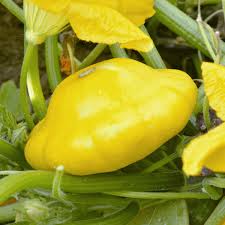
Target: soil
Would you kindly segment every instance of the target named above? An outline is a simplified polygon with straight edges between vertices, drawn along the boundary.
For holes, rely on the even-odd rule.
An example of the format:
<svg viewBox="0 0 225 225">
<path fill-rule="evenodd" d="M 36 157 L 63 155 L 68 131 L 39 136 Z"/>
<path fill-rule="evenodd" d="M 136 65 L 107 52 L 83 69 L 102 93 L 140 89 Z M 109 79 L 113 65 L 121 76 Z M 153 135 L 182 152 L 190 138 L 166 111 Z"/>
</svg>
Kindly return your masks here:
<svg viewBox="0 0 225 225">
<path fill-rule="evenodd" d="M 13 80 L 18 81 L 19 73 L 20 73 L 21 65 L 23 57 L 23 24 L 19 22 L 17 18 L 16 18 L 7 11 L 4 7 L 0 5 L 0 69 L 1 73 L 0 78 L 0 83 L 10 79 L 15 79 Z"/>
</svg>

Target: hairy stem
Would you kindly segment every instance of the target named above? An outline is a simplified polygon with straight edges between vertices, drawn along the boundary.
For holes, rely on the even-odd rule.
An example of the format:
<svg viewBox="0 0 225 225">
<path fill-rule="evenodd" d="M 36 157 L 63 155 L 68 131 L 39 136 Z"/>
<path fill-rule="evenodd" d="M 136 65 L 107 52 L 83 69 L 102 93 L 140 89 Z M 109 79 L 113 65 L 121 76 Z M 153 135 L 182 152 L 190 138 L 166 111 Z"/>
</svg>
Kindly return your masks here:
<svg viewBox="0 0 225 225">
<path fill-rule="evenodd" d="M 62 179 L 61 186 L 62 191 L 74 193 L 95 193 L 115 191 L 159 191 L 163 191 L 167 190 L 176 189 L 180 187 L 184 184 L 184 179 L 183 175 L 179 172 L 167 172 L 163 173 L 142 174 L 135 175 L 129 174 L 116 175 L 110 174 L 97 175 L 85 176 L 74 176 L 64 175 Z M 0 182 L 0 202 L 4 201 L 14 194 L 21 191 L 26 189 L 41 188 L 51 190 L 55 174 L 54 172 L 36 171 L 27 171 L 16 174 L 10 175 L 1 179 Z"/>
<path fill-rule="evenodd" d="M 58 85 L 62 80 L 62 77 L 60 69 L 58 53 L 58 35 L 53 36 L 49 37 L 48 37 L 45 42 L 45 61 L 47 73 L 48 80 L 51 91 L 53 92 Z"/>
</svg>

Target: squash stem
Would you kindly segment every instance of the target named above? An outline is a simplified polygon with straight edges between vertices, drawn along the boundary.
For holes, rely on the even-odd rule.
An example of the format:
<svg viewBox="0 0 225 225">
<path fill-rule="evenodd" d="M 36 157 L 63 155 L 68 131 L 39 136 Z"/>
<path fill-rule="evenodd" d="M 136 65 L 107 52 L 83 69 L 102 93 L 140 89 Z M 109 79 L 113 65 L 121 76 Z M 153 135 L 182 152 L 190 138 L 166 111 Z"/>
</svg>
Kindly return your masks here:
<svg viewBox="0 0 225 225">
<path fill-rule="evenodd" d="M 41 85 L 39 70 L 38 63 L 38 47 L 39 46 L 35 45 L 33 47 L 33 53 L 32 58 L 28 61 L 29 65 L 27 79 L 27 87 L 29 96 L 35 113 L 38 119 L 38 120 L 42 120 L 44 117 L 47 111 L 47 108 L 44 96 Z"/>
<path fill-rule="evenodd" d="M 206 126 L 206 127 L 208 131 L 211 127 L 210 111 L 208 110 L 210 110 L 209 106 L 209 102 L 207 96 L 204 97 L 203 106 L 203 114 L 204 122 Z"/>
<path fill-rule="evenodd" d="M 27 91 L 27 77 L 29 68 L 29 64 L 32 57 L 33 57 L 34 47 L 35 46 L 30 43 L 28 43 L 22 66 L 20 78 L 20 95 L 21 107 L 24 114 L 25 122 L 26 120 L 29 129 L 31 130 L 34 126 L 33 118 L 32 117 L 30 113 L 30 105 L 28 96 Z"/>
<path fill-rule="evenodd" d="M 4 224 L 8 222 L 14 221 L 16 216 L 16 211 L 19 207 L 20 205 L 21 204 L 17 202 L 17 203 L 10 204 L 5 206 L 1 206 L 0 209 L 0 223 Z"/>
<path fill-rule="evenodd" d="M 61 186 L 61 190 L 65 192 L 78 193 L 98 193 L 103 192 L 122 191 L 164 191 L 173 189 L 174 190 L 184 185 L 184 178 L 181 172 L 161 172 L 160 173 L 144 174 L 122 174 L 118 175 L 110 174 L 105 174 L 86 176 L 76 176 L 64 175 L 62 179 Z M 26 171 L 11 175 L 0 179 L 0 202 L 7 200 L 10 196 L 26 189 L 42 188 L 43 189 L 51 190 L 55 174 L 54 172 L 36 171 Z"/>
<path fill-rule="evenodd" d="M 129 57 L 126 52 L 125 49 L 121 48 L 120 48 L 119 44 L 112 44 L 114 45 L 110 45 L 109 47 L 113 57 L 116 58 L 129 58 Z"/>
<path fill-rule="evenodd" d="M 48 81 L 51 91 L 53 92 L 58 85 L 62 80 L 62 77 L 60 69 L 58 51 L 58 35 L 54 35 L 47 38 L 45 42 L 45 61 L 47 73 Z"/>
<path fill-rule="evenodd" d="M 154 45 L 152 49 L 148 52 L 147 53 L 145 52 L 139 52 L 144 59 L 146 64 L 153 67 L 153 68 L 164 69 L 166 68 L 166 66 L 159 53 L 154 44 L 152 45 Z M 143 32 L 148 35 L 149 35 L 149 34 L 145 26 L 143 25 L 140 27 Z"/>
<path fill-rule="evenodd" d="M 164 166 L 174 160 L 179 157 L 179 154 L 176 152 L 173 153 L 158 161 L 152 165 L 143 170 L 141 173 L 150 173 Z"/>
<path fill-rule="evenodd" d="M 89 54 L 82 62 L 78 67 L 78 69 L 82 69 L 92 64 L 101 54 L 105 49 L 108 46 L 105 44 L 97 44 L 96 46 Z"/>
<path fill-rule="evenodd" d="M 166 200 L 181 199 L 210 199 L 210 197 L 208 194 L 201 192 L 124 192 L 120 191 L 122 192 L 108 192 L 105 194 L 111 194 L 109 195 L 124 197 L 138 199 L 162 199 Z"/>
</svg>

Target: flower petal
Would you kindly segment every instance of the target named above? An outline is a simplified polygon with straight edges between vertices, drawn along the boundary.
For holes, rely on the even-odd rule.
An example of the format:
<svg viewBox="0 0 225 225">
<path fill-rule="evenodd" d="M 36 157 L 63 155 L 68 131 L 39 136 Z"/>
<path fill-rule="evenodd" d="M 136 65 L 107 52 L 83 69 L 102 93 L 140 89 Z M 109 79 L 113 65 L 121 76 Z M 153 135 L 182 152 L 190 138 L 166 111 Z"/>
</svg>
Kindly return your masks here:
<svg viewBox="0 0 225 225">
<path fill-rule="evenodd" d="M 26 24 L 26 40 L 34 44 L 40 44 L 44 42 L 48 36 L 54 35 L 60 32 L 69 22 L 66 16 L 65 17 L 65 12 L 63 11 L 59 13 L 54 13 L 44 10 L 40 8 L 35 4 L 32 3 L 32 2 L 26 1 L 24 3 L 24 13 Z"/>
<path fill-rule="evenodd" d="M 130 20 L 138 26 L 144 24 L 145 20 L 150 17 L 154 15 L 155 11 L 153 8 L 154 4 L 154 0 L 105 0 L 81 0 L 82 3 L 93 4 L 95 4 L 100 6 L 104 6 L 115 9 L 115 10 L 119 12 Z M 73 2 L 77 2 L 77 0 L 72 0 Z"/>
<path fill-rule="evenodd" d="M 50 12 L 57 13 L 58 13 L 64 10 L 69 4 L 71 0 L 26 0 L 24 1 L 30 2 L 36 5 L 40 8 Z"/>
<path fill-rule="evenodd" d="M 225 121 L 225 67 L 214 63 L 208 63 L 204 62 L 202 65 L 202 69 L 206 95 L 208 96 L 210 106 L 214 109 L 216 110 L 217 114 L 221 119 Z"/>
<path fill-rule="evenodd" d="M 219 126 L 211 130 L 206 134 L 198 137 L 191 141 L 184 150 L 182 158 L 183 162 L 183 169 L 186 174 L 194 176 L 200 174 L 202 169 L 205 167 L 213 171 L 218 172 L 225 172 L 225 122 Z"/>
<path fill-rule="evenodd" d="M 149 51 L 152 47 L 152 40 L 130 21 L 115 10 L 111 8 L 105 6 L 101 6 L 96 4 L 85 4 L 80 1 L 76 1 L 71 4 L 69 9 L 69 18 L 70 22 L 78 37 L 82 40 L 108 44 L 121 43 L 123 47 L 135 49 L 139 51 Z"/>
</svg>

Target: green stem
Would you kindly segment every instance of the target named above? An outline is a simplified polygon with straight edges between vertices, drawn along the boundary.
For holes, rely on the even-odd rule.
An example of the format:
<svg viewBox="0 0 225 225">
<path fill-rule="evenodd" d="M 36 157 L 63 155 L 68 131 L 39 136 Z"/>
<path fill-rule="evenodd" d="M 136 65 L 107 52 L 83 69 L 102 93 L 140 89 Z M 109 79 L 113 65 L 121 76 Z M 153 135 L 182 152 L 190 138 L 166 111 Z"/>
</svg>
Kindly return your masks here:
<svg viewBox="0 0 225 225">
<path fill-rule="evenodd" d="M 66 194 L 65 196 L 65 200 L 67 200 L 71 202 L 76 204 L 95 205 L 109 205 L 116 206 L 120 207 L 124 205 L 125 206 L 129 203 L 130 203 L 131 200 L 128 199 L 115 196 L 110 196 L 110 195 L 95 193 L 97 194 Z"/>
<path fill-rule="evenodd" d="M 203 182 L 203 188 L 204 192 L 208 194 L 209 195 L 211 199 L 216 200 L 220 199 L 221 198 L 223 194 L 223 190 L 220 188 L 209 185 Z"/>
<path fill-rule="evenodd" d="M 206 222 L 204 225 L 222 225 L 225 220 L 225 198 L 224 196 L 217 206 Z"/>
<path fill-rule="evenodd" d="M 168 201 L 169 200 L 160 200 L 156 199 L 146 200 L 142 199 L 144 200 L 140 200 L 138 201 L 141 209 L 144 209 L 154 206 L 161 204 L 162 204 Z"/>
<path fill-rule="evenodd" d="M 41 85 L 39 72 L 38 61 L 38 47 L 39 46 L 35 45 L 33 47 L 33 54 L 31 59 L 27 62 L 29 65 L 27 77 L 27 87 L 30 99 L 35 113 L 38 119 L 38 120 L 42 120 L 46 114 L 47 108 L 46 104 Z"/>
<path fill-rule="evenodd" d="M 197 77 L 198 79 L 202 79 L 201 62 L 202 63 L 199 58 L 197 54 L 196 54 L 192 56 L 192 60 L 195 68 Z"/>
<path fill-rule="evenodd" d="M 206 5 L 215 4 L 219 4 L 221 0 L 202 0 L 201 3 L 201 5 Z M 185 4 L 186 4 L 187 7 L 194 6 L 196 6 L 198 4 L 198 0 L 186 0 Z"/>
<path fill-rule="evenodd" d="M 206 126 L 206 127 L 208 131 L 211 127 L 211 121 L 210 117 L 209 104 L 208 98 L 206 96 L 204 97 L 203 106 L 203 114 L 204 122 Z"/>
<path fill-rule="evenodd" d="M 197 21 L 198 23 L 199 29 L 205 44 L 211 57 L 214 61 L 214 63 L 216 59 L 216 55 L 209 40 L 207 36 L 206 31 L 203 25 L 203 22 L 201 21 Z"/>
<path fill-rule="evenodd" d="M 73 49 L 71 45 L 72 44 L 67 43 L 66 45 L 67 47 L 68 55 L 70 60 L 71 74 L 74 74 L 76 70 L 76 63 L 74 59 L 75 58 Z"/>
<path fill-rule="evenodd" d="M 97 44 L 97 45 L 91 52 L 82 62 L 79 66 L 78 69 L 82 69 L 92 64 L 101 54 L 107 46 L 106 44 Z"/>
<path fill-rule="evenodd" d="M 0 209 L 0 223 L 4 223 L 14 221 L 16 216 L 16 210 L 19 208 L 20 204 L 21 203 L 13 203 L 15 204 L 10 204 L 5 206 L 1 206 Z"/>
<path fill-rule="evenodd" d="M 225 0 L 222 0 L 222 9 L 224 16 L 224 20 L 225 18 Z"/>
<path fill-rule="evenodd" d="M 20 95 L 21 107 L 23 111 L 25 120 L 26 120 L 28 127 L 31 130 L 34 126 L 33 118 L 32 117 L 30 113 L 30 105 L 28 96 L 27 91 L 27 77 L 29 69 L 29 65 L 32 58 L 33 57 L 34 47 L 33 45 L 29 43 L 27 47 L 23 62 L 21 71 L 20 80 Z"/>
<path fill-rule="evenodd" d="M 29 168 L 29 165 L 27 164 L 25 159 L 23 153 L 14 147 L 14 146 L 2 139 L 0 139 L 0 155 L 4 156 L 6 158 L 11 161 L 15 162 L 20 165 L 24 167 L 25 168 Z"/>
<path fill-rule="evenodd" d="M 60 201 L 64 201 L 64 195 L 62 191 L 61 190 L 61 183 L 64 172 L 64 167 L 62 166 L 58 166 L 56 169 L 56 171 L 55 176 L 53 180 L 52 191 L 52 197 L 58 199 Z"/>
<path fill-rule="evenodd" d="M 61 81 L 62 79 L 59 62 L 58 51 L 58 36 L 56 35 L 54 36 L 48 37 L 46 41 L 45 42 L 45 59 L 47 74 L 49 85 L 52 93 Z"/>
<path fill-rule="evenodd" d="M 202 183 L 200 182 L 198 183 L 192 184 L 188 184 L 180 188 L 179 189 L 180 192 L 184 192 L 191 191 L 198 189 L 201 189 L 202 187 Z"/>
<path fill-rule="evenodd" d="M 202 37 L 201 33 L 199 32 L 199 28 L 197 22 L 170 3 L 166 0 L 155 0 L 156 17 L 157 17 L 160 22 L 166 26 L 171 30 L 182 37 L 184 39 L 192 46 L 196 48 L 206 55 L 210 57 L 210 55 Z M 221 41 L 220 44 L 221 49 L 223 54 L 225 53 L 225 43 Z M 208 32 L 207 35 L 209 35 Z"/>
<path fill-rule="evenodd" d="M 178 3 L 179 5 L 179 1 L 177 0 L 169 0 L 170 4 L 171 2 L 172 4 L 177 6 Z M 181 2 L 185 0 L 180 0 Z"/>
<path fill-rule="evenodd" d="M 162 167 L 172 161 L 179 157 L 178 153 L 176 152 L 174 153 L 173 153 L 158 161 L 152 165 L 142 171 L 142 173 L 150 173 Z"/>
<path fill-rule="evenodd" d="M 137 203 L 133 202 L 132 202 L 124 209 L 116 213 L 110 215 L 106 217 L 94 219 L 84 220 L 65 223 L 62 225 L 107 225 L 126 225 L 138 214 L 139 210 L 139 206 Z"/>
<path fill-rule="evenodd" d="M 144 174 L 136 174 L 138 175 L 128 174 L 124 175 L 124 174 L 117 175 L 109 174 L 86 176 L 74 176 L 64 175 L 62 179 L 61 186 L 62 191 L 74 193 L 95 193 L 115 191 L 159 191 L 163 191 L 167 190 L 176 189 L 180 187 L 184 184 L 184 179 L 183 175 L 179 172 L 170 172 L 164 173 L 160 173 Z M 36 171 L 26 171 L 18 174 L 14 174 L 3 178 L 0 181 L 0 201 L 4 201 L 14 194 L 23 190 L 28 189 L 41 188 L 51 190 L 53 181 L 55 174 L 54 172 Z"/>
<path fill-rule="evenodd" d="M 139 52 L 140 54 L 143 58 L 146 64 L 154 68 L 158 68 L 162 69 L 167 67 L 165 65 L 164 62 L 160 61 L 159 58 L 161 58 L 161 57 L 155 46 L 154 46 L 151 51 L 146 53 L 144 52 Z"/>
<path fill-rule="evenodd" d="M 157 31 L 160 24 L 160 23 L 156 17 L 152 17 L 147 23 L 145 27 L 146 27 L 147 31 L 150 31 L 151 35 L 152 38 L 153 36 L 153 39 L 157 40 L 158 38 Z"/>
<path fill-rule="evenodd" d="M 20 221 L 22 222 L 18 222 L 7 224 L 8 225 L 36 225 L 36 224 L 24 221 Z"/>
<path fill-rule="evenodd" d="M 78 67 L 79 69 L 80 64 L 81 66 L 81 61 L 77 58 L 74 56 L 74 61 L 77 69 Z"/>
<path fill-rule="evenodd" d="M 217 35 L 216 33 L 211 26 L 206 23 L 206 22 L 201 20 L 200 24 L 202 25 L 202 29 L 205 31 L 205 35 L 208 39 L 208 43 L 207 44 L 204 36 L 204 40 L 206 47 L 207 45 L 208 50 L 209 53 L 212 54 L 211 52 L 214 52 L 214 55 L 210 57 L 214 58 L 213 57 L 215 56 L 214 62 L 217 63 L 218 54 L 220 53 L 219 49 L 220 41 L 220 36 L 219 32 Z M 203 35 L 201 30 L 202 37 L 204 34 Z M 199 21 L 197 21 L 198 23 L 199 26 Z M 208 46 L 209 43 L 210 46 Z M 208 34 L 207 32 L 208 30 Z"/>
<path fill-rule="evenodd" d="M 108 194 L 116 196 L 131 198 L 138 199 L 164 199 L 168 200 L 177 199 L 210 199 L 209 195 L 205 193 L 201 192 L 161 192 L 125 192 L 122 191 L 118 192 L 109 192 L 105 193 Z"/>
<path fill-rule="evenodd" d="M 176 164 L 173 160 L 171 162 L 171 159 L 168 163 L 168 166 L 173 169 L 175 170 L 179 169 L 178 168 Z M 167 158 L 169 156 L 166 149 L 168 148 L 163 149 L 162 147 L 162 149 L 160 152 L 162 154 L 163 158 Z M 164 147 L 165 146 L 161 146 L 163 147 Z"/>
<path fill-rule="evenodd" d="M 119 44 L 112 44 L 114 45 L 110 45 L 109 47 L 113 57 L 116 58 L 129 58 L 125 50 L 121 48 L 120 48 Z"/>
<path fill-rule="evenodd" d="M 225 186 L 225 178 L 213 177 L 211 178 L 206 178 L 203 180 L 203 184 L 208 185 L 215 186 L 213 187 L 223 188 L 224 190 Z"/>
<path fill-rule="evenodd" d="M 217 10 L 213 13 L 208 16 L 208 17 L 204 19 L 204 22 L 207 23 L 212 19 L 213 19 L 213 17 L 218 15 L 219 14 L 223 12 L 223 9 L 218 9 L 220 10 Z M 223 1 L 225 0 L 221 0 Z M 225 2 L 224 3 L 225 5 Z"/>
<path fill-rule="evenodd" d="M 161 57 L 159 53 L 154 44 L 152 45 L 154 45 L 151 51 L 147 52 L 148 53 L 144 52 L 139 52 L 144 59 L 147 65 L 152 66 L 154 68 L 166 68 L 166 66 Z M 143 25 L 140 27 L 142 31 L 148 35 L 150 34 L 148 32 L 144 25 Z"/>
<path fill-rule="evenodd" d="M 205 178 L 202 183 L 203 185 L 204 192 L 206 192 L 212 199 L 217 200 L 221 198 L 223 194 L 223 188 L 225 188 L 225 179 L 223 178 L 214 177 L 210 178 Z"/>
<path fill-rule="evenodd" d="M 23 23 L 25 22 L 23 11 L 13 0 L 0 0 L 0 3 L 6 8 L 15 16 Z"/>
<path fill-rule="evenodd" d="M 177 0 L 175 4 L 172 2 L 170 1 L 172 0 L 169 0 L 170 2 L 176 6 L 178 6 L 176 7 L 183 11 L 185 11 L 185 4 L 186 0 Z"/>
</svg>

